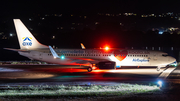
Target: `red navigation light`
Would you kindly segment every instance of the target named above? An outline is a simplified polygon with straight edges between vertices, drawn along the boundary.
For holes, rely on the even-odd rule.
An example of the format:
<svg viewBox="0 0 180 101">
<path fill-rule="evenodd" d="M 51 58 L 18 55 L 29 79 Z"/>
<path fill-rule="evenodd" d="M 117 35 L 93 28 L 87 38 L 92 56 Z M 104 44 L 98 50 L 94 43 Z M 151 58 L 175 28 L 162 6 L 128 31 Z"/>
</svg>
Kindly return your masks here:
<svg viewBox="0 0 180 101">
<path fill-rule="evenodd" d="M 107 47 L 106 45 L 105 50 L 108 51 L 109 49 L 108 45 Z"/>
</svg>

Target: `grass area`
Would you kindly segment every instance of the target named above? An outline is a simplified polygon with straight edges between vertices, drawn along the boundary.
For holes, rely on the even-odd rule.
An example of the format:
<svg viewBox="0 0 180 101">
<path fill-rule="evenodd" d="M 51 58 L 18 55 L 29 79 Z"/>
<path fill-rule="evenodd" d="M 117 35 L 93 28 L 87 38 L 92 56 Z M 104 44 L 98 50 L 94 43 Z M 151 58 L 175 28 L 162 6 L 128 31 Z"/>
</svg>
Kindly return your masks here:
<svg viewBox="0 0 180 101">
<path fill-rule="evenodd" d="M 48 86 L 50 85 L 42 86 L 43 85 L 37 86 L 33 86 L 33 85 L 26 87 L 21 86 L 15 87 L 8 86 L 4 88 L 0 88 L 0 97 L 7 98 L 33 98 L 52 97 L 78 97 L 97 96 L 119 96 L 135 94 L 140 93 L 144 93 L 158 91 L 159 89 L 160 88 L 155 85 L 153 86 L 142 85 L 134 84 L 136 85 L 131 84 L 127 84 L 121 83 L 121 84 L 113 86 L 103 86 L 99 85 L 81 86 L 66 86 L 62 85 Z"/>
</svg>

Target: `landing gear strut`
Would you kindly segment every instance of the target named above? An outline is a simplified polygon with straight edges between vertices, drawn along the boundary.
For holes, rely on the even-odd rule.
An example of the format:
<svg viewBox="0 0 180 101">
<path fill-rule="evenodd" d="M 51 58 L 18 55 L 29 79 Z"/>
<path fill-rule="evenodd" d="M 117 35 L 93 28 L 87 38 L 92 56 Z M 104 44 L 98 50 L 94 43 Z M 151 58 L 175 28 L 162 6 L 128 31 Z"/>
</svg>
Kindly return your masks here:
<svg viewBox="0 0 180 101">
<path fill-rule="evenodd" d="M 91 72 L 93 70 L 91 69 L 93 68 L 89 67 L 87 68 L 88 72 Z"/>
<path fill-rule="evenodd" d="M 160 67 L 157 67 L 156 70 L 159 71 L 160 71 Z"/>
</svg>

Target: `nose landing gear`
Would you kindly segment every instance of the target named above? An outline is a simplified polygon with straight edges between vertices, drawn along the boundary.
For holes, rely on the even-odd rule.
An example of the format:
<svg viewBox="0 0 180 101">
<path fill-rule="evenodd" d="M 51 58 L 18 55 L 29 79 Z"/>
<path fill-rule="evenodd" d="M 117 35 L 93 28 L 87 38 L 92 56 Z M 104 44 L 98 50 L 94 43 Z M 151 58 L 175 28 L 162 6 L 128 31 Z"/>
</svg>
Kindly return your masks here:
<svg viewBox="0 0 180 101">
<path fill-rule="evenodd" d="M 155 69 L 158 71 L 160 71 L 160 67 L 159 66 Z"/>
</svg>

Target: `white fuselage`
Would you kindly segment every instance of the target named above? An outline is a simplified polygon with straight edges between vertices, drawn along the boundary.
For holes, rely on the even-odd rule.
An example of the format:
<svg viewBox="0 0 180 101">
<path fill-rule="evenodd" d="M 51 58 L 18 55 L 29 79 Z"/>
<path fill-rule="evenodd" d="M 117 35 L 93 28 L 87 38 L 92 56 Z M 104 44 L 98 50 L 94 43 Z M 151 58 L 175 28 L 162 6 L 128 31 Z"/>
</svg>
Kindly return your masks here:
<svg viewBox="0 0 180 101">
<path fill-rule="evenodd" d="M 142 50 L 122 50 L 118 49 L 116 50 L 112 50 L 106 51 L 102 49 L 55 49 L 55 50 L 60 57 L 63 56 L 66 58 L 62 59 L 55 59 L 52 55 L 49 49 L 43 49 L 41 50 L 32 50 L 29 52 L 19 52 L 20 54 L 29 58 L 32 59 L 43 61 L 50 63 L 64 65 L 86 65 L 95 64 L 102 61 L 112 61 L 116 62 L 116 66 L 118 67 L 123 66 L 157 66 L 164 67 L 176 61 L 176 59 L 172 57 L 167 55 L 167 53 L 162 52 L 158 51 Z"/>
</svg>

